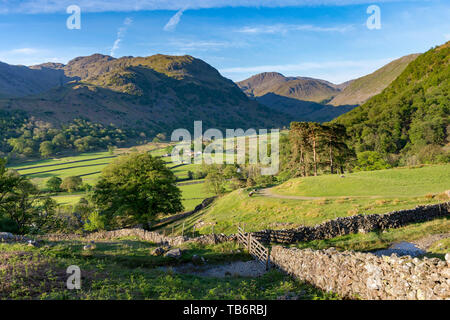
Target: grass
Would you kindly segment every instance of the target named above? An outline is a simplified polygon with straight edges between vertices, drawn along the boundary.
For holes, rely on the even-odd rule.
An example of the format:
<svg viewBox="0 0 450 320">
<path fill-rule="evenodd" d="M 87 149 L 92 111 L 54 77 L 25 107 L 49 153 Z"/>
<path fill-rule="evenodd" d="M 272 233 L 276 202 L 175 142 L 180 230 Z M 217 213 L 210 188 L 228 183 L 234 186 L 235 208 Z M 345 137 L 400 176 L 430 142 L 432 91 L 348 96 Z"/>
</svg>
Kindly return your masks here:
<svg viewBox="0 0 450 320">
<path fill-rule="evenodd" d="M 182 193 L 182 203 L 184 207 L 184 211 L 190 211 L 194 209 L 198 205 L 206 198 L 213 196 L 213 194 L 205 189 L 204 184 L 193 184 L 191 185 L 185 185 L 179 186 Z M 74 205 L 78 203 L 81 198 L 86 196 L 86 194 L 82 192 L 76 193 L 61 193 L 57 195 L 52 197 L 58 204 L 63 205 Z"/>
<path fill-rule="evenodd" d="M 249 197 L 247 192 L 242 189 L 225 195 L 216 200 L 210 207 L 182 220 L 176 222 L 168 226 L 169 230 L 173 226 L 176 232 L 180 233 L 182 224 L 185 223 L 185 229 L 190 230 L 201 221 L 204 227 L 195 229 L 200 233 L 210 233 L 212 224 L 216 233 L 222 232 L 228 234 L 237 232 L 237 224 L 241 223 L 245 224 L 245 229 L 249 231 L 258 231 L 264 229 L 282 229 L 293 228 L 303 225 L 315 225 L 327 220 L 358 214 L 370 214 L 375 213 L 379 214 L 397 210 L 412 208 L 418 205 L 438 203 L 443 200 L 424 196 L 407 198 L 389 198 L 379 199 L 351 197 L 335 198 L 330 199 L 324 198 L 313 200 L 280 199 L 256 195 Z"/>
<path fill-rule="evenodd" d="M 411 224 L 400 228 L 392 229 L 376 232 L 371 232 L 364 234 L 351 234 L 323 240 L 317 240 L 299 243 L 291 246 L 301 248 L 324 249 L 334 247 L 340 250 L 370 251 L 388 248 L 393 243 L 403 241 L 411 242 L 434 234 L 440 234 L 449 232 L 450 228 L 450 218 L 441 218 L 426 222 Z M 439 241 L 428 250 L 431 253 L 442 254 L 438 257 L 443 258 L 445 253 L 449 251 L 450 239 L 445 239 Z"/>
<path fill-rule="evenodd" d="M 0 244 L 0 299 L 166 299 L 274 299 L 288 293 L 298 294 L 303 299 L 337 299 L 334 295 L 324 293 L 306 284 L 293 279 L 277 270 L 272 271 L 258 278 L 247 278 L 236 276 L 225 278 L 212 278 L 186 273 L 176 273 L 169 267 L 191 261 L 194 254 L 203 256 L 211 265 L 226 262 L 252 259 L 249 255 L 239 251 L 234 243 L 204 246 L 196 244 L 184 245 L 182 257 L 178 260 L 172 258 L 151 256 L 149 252 L 156 246 L 151 243 L 128 238 L 115 241 L 96 243 L 95 249 L 88 251 L 82 250 L 83 243 L 78 241 L 48 243 L 40 249 L 17 244 Z M 67 275 L 64 270 L 71 265 L 78 265 L 82 271 L 81 290 L 67 290 L 65 286 Z"/>
<path fill-rule="evenodd" d="M 320 197 L 362 196 L 365 197 L 371 196 L 384 197 L 408 197 L 421 196 L 427 193 L 437 193 L 450 189 L 450 164 L 444 164 L 440 165 L 431 165 L 414 168 L 399 168 L 383 170 L 359 172 L 346 174 L 343 179 L 338 175 L 324 175 L 316 177 L 309 177 L 292 179 L 276 187 L 273 191 L 281 195 L 299 196 Z"/>
<path fill-rule="evenodd" d="M 108 152 L 97 152 L 83 153 L 76 156 L 63 157 L 23 163 L 10 166 L 10 168 L 17 170 L 20 174 L 29 176 L 34 183 L 39 186 L 42 190 L 46 190 L 46 183 L 48 179 L 55 176 L 63 179 L 70 176 L 82 176 L 83 182 L 94 186 L 100 177 L 100 172 L 119 155 L 131 151 L 131 148 L 116 149 L 113 156 Z M 206 198 L 213 195 L 203 189 L 202 184 L 195 185 L 179 186 L 182 192 L 183 202 L 186 211 L 192 210 Z M 59 205 L 75 205 L 81 198 L 87 195 L 84 193 L 61 193 L 53 197 Z M 171 169 L 178 179 L 188 179 L 188 171 L 195 171 L 199 169 L 201 165 L 190 164 Z M 166 153 L 164 148 L 167 144 L 157 144 L 151 143 L 146 145 L 135 147 L 140 151 L 150 151 L 153 156 L 160 156 Z M 174 166 L 171 162 L 170 157 L 165 157 L 164 160 L 169 168 Z"/>
<path fill-rule="evenodd" d="M 264 229 L 280 229 L 293 228 L 303 225 L 315 225 L 327 220 L 359 214 L 379 214 L 397 210 L 409 209 L 419 205 L 431 204 L 448 201 L 448 197 L 442 193 L 450 188 L 450 164 L 424 166 L 413 168 L 403 168 L 346 174 L 344 179 L 337 175 L 327 175 L 294 179 L 288 181 L 272 189 L 273 198 L 259 193 L 249 197 L 248 192 L 242 189 L 220 197 L 211 207 L 166 227 L 172 228 L 180 234 L 184 222 L 185 230 L 193 230 L 195 225 L 198 233 L 210 233 L 214 224 L 214 232 L 221 232 L 229 234 L 237 232 L 237 224 L 244 223 L 247 231 L 256 231 Z"/>
</svg>

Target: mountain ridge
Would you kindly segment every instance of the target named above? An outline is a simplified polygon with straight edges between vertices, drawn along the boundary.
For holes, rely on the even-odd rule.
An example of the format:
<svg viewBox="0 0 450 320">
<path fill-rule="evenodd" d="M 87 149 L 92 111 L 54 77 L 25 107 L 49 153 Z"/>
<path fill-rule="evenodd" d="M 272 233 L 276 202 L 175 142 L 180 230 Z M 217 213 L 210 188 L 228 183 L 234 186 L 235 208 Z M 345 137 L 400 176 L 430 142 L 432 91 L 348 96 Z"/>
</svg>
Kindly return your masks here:
<svg viewBox="0 0 450 320">
<path fill-rule="evenodd" d="M 37 87 L 30 92 L 22 92 L 14 97 L 4 97 L 0 101 L 0 110 L 10 111 L 15 110 L 24 110 L 31 116 L 57 126 L 79 117 L 104 124 L 117 124 L 123 126 L 140 126 L 166 132 L 181 127 L 192 127 L 193 120 L 203 120 L 206 127 L 228 128 L 241 127 L 280 127 L 289 124 L 289 115 L 274 112 L 269 108 L 249 99 L 231 80 L 225 78 L 214 68 L 202 60 L 189 56 L 177 56 L 157 55 L 146 57 L 129 57 L 115 58 L 99 54 L 94 54 L 86 57 L 77 57 L 66 64 L 46 63 L 23 69 L 26 73 L 41 74 L 45 72 L 53 75 L 53 81 L 46 86 Z M 59 76 L 56 82 L 55 74 Z"/>
</svg>

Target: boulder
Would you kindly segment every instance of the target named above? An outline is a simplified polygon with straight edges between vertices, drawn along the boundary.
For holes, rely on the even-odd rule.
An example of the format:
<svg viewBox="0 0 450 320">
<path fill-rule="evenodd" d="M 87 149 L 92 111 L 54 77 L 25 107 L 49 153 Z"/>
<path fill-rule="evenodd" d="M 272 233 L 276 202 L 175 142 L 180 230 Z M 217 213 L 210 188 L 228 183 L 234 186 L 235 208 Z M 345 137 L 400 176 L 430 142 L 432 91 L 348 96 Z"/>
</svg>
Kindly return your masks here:
<svg viewBox="0 0 450 320">
<path fill-rule="evenodd" d="M 175 249 L 170 250 L 164 254 L 165 257 L 178 258 L 180 258 L 182 253 L 181 254 L 181 250 L 179 248 L 175 248 Z"/>
<path fill-rule="evenodd" d="M 38 247 L 38 245 L 36 241 L 34 240 L 28 240 L 28 246 L 33 247 Z"/>
<path fill-rule="evenodd" d="M 201 265 L 205 264 L 206 261 L 205 261 L 204 257 L 201 257 L 197 255 L 194 255 L 192 258 L 192 263 L 195 265 Z"/>
<path fill-rule="evenodd" d="M 163 255 L 166 251 L 163 247 L 159 247 L 155 248 L 151 253 L 153 256 L 159 256 Z"/>
<path fill-rule="evenodd" d="M 0 240 L 9 240 L 14 238 L 14 235 L 12 233 L 6 232 L 0 232 Z"/>
</svg>

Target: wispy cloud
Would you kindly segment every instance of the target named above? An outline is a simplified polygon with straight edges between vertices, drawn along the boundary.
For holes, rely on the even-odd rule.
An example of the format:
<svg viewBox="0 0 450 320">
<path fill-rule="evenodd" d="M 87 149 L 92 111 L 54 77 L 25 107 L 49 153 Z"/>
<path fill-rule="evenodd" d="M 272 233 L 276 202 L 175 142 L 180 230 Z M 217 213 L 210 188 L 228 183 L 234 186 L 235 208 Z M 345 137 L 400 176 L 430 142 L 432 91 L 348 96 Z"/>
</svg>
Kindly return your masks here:
<svg viewBox="0 0 450 320">
<path fill-rule="evenodd" d="M 116 50 L 119 49 L 121 41 L 122 41 L 125 36 L 127 30 L 129 26 L 130 25 L 131 25 L 133 21 L 132 19 L 127 17 L 124 21 L 122 26 L 119 29 L 117 33 L 117 37 L 111 49 L 110 54 L 110 55 L 114 57 Z"/>
<path fill-rule="evenodd" d="M 228 0 L 164 0 L 126 0 L 79 0 L 75 3 L 82 8 L 82 12 L 126 12 L 146 10 L 178 10 L 183 7 L 188 7 L 192 9 L 217 8 L 226 7 L 279 7 L 302 6 L 322 6 L 326 5 L 333 6 L 337 6 L 361 4 L 371 4 L 374 0 L 252 0 L 236 0 L 232 1 Z M 74 0 L 60 0 L 56 1 L 40 0 L 11 0 L 7 1 L 0 1 L 0 14 L 15 13 L 41 13 L 64 12 L 68 6 L 73 4 Z M 398 2 L 412 2 L 418 0 L 378 0 L 377 3 Z"/>
<path fill-rule="evenodd" d="M 204 51 L 217 50 L 229 48 L 241 48 L 246 46 L 247 44 L 244 42 L 220 41 L 210 41 L 200 40 L 196 41 L 196 40 L 192 41 L 180 40 L 172 40 L 168 42 L 171 46 L 175 47 L 179 50 L 186 51 Z"/>
<path fill-rule="evenodd" d="M 450 40 L 450 33 L 446 34 L 444 34 L 445 39 L 448 41 Z"/>
<path fill-rule="evenodd" d="M 246 26 L 236 30 L 236 31 L 240 33 L 253 34 L 285 34 L 292 31 L 299 31 L 322 32 L 339 32 L 341 33 L 352 30 L 354 28 L 352 25 L 338 26 L 330 27 L 326 27 L 311 25 L 303 25 L 281 24 L 274 24 L 276 25 L 254 26 Z"/>
<path fill-rule="evenodd" d="M 173 31 L 179 23 L 182 15 L 183 15 L 183 12 L 187 9 L 179 9 L 181 10 L 177 11 L 175 15 L 171 17 L 171 18 L 164 27 L 164 31 Z"/>
<path fill-rule="evenodd" d="M 9 51 L 10 54 L 30 55 L 35 54 L 40 52 L 41 50 L 34 48 L 17 48 L 19 49 L 14 49 Z"/>
<path fill-rule="evenodd" d="M 64 62 L 68 61 L 71 57 L 55 57 L 55 53 L 50 50 L 38 48 L 25 47 L 23 48 L 17 48 L 6 50 L 0 51 L 0 61 L 10 64 L 17 65 L 33 65 L 40 64 L 44 62 Z"/>
</svg>

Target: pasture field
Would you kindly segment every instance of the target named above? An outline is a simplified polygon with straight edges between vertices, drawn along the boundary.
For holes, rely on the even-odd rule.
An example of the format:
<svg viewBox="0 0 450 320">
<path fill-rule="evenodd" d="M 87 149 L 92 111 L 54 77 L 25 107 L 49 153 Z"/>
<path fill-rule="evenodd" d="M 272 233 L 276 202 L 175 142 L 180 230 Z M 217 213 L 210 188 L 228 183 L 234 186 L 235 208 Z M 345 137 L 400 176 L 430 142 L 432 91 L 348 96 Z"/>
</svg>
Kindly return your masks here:
<svg viewBox="0 0 450 320">
<path fill-rule="evenodd" d="M 344 178 L 334 175 L 328 175 L 295 179 L 268 190 L 260 190 L 250 198 L 248 190 L 241 189 L 222 196 L 213 203 L 210 207 L 180 221 L 175 222 L 171 225 L 180 233 L 183 221 L 187 229 L 197 226 L 195 230 L 200 233 L 209 233 L 213 224 L 215 232 L 236 233 L 238 223 L 244 223 L 247 231 L 256 231 L 264 229 L 280 229 L 293 228 L 303 225 L 314 225 L 331 219 L 359 214 L 385 213 L 396 210 L 409 209 L 418 205 L 433 204 L 449 200 L 443 192 L 450 189 L 449 165 L 437 165 L 411 169 L 396 169 L 357 173 L 348 175 Z"/>
<path fill-rule="evenodd" d="M 207 300 L 228 299 L 246 300 L 251 299 L 276 299 L 281 296 L 291 293 L 298 295 L 300 299 L 338 299 L 335 295 L 325 293 L 299 281 L 293 279 L 277 270 L 273 270 L 259 277 L 246 277 L 231 274 L 223 278 L 206 276 L 190 270 L 183 272 L 174 272 L 172 268 L 191 262 L 194 254 L 205 258 L 209 268 L 236 261 L 250 261 L 252 257 L 238 249 L 237 245 L 231 242 L 215 245 L 186 244 L 180 247 L 182 255 L 179 259 L 150 255 L 151 251 L 156 248 L 155 244 L 130 238 L 104 242 L 97 242 L 92 250 L 85 251 L 82 246 L 87 243 L 80 241 L 45 242 L 41 248 L 31 247 L 24 244 L 0 244 L 0 299 L 44 299 L 58 300 L 85 299 L 89 300 L 120 299 L 203 299 Z M 76 265 L 80 267 L 83 276 L 80 290 L 67 290 L 66 285 L 67 276 L 66 269 L 70 265 Z"/>
<path fill-rule="evenodd" d="M 292 179 L 274 188 L 272 192 L 282 195 L 319 197 L 366 196 L 397 197 L 407 197 L 424 195 L 427 193 L 437 193 L 450 189 L 450 164 L 443 164 L 439 165 L 429 165 L 412 168 L 400 168 L 372 171 L 367 171 L 351 173 L 346 173 L 342 179 L 339 175 L 325 175 L 314 177 L 309 177 Z"/>
<path fill-rule="evenodd" d="M 184 211 L 190 211 L 194 209 L 198 205 L 206 198 L 213 196 L 212 192 L 208 192 L 205 188 L 204 183 L 200 184 L 184 185 L 179 186 L 182 193 L 182 203 L 184 207 Z M 77 204 L 82 197 L 87 195 L 83 192 L 77 192 L 72 194 L 68 193 L 61 193 L 52 197 L 58 203 L 62 205 L 73 205 Z M 198 181 L 197 179 L 192 181 Z"/>
<path fill-rule="evenodd" d="M 116 149 L 113 154 L 106 152 L 99 152 L 83 153 L 77 156 L 64 157 L 24 163 L 9 166 L 9 168 L 17 170 L 20 174 L 28 176 L 41 190 L 47 190 L 46 183 L 48 179 L 55 176 L 63 179 L 70 176 L 78 176 L 82 177 L 84 183 L 94 186 L 100 176 L 101 171 L 109 164 L 121 154 L 132 151 L 135 147 L 138 151 L 148 151 L 155 156 L 161 156 L 166 153 L 165 148 L 168 144 L 159 144 L 151 144 L 129 148 Z M 202 184 L 196 185 L 186 185 L 180 186 L 183 195 L 183 203 L 186 211 L 192 210 L 206 198 L 212 196 L 210 193 L 206 192 Z M 177 179 L 184 180 L 188 179 L 188 171 L 196 171 L 200 169 L 201 165 L 189 164 L 175 167 L 175 164 L 171 163 L 171 157 L 162 157 L 169 168 L 174 167 L 172 170 L 177 177 Z M 59 193 L 53 197 L 60 205 L 75 205 L 86 194 L 82 192 L 70 193 Z"/>
</svg>

